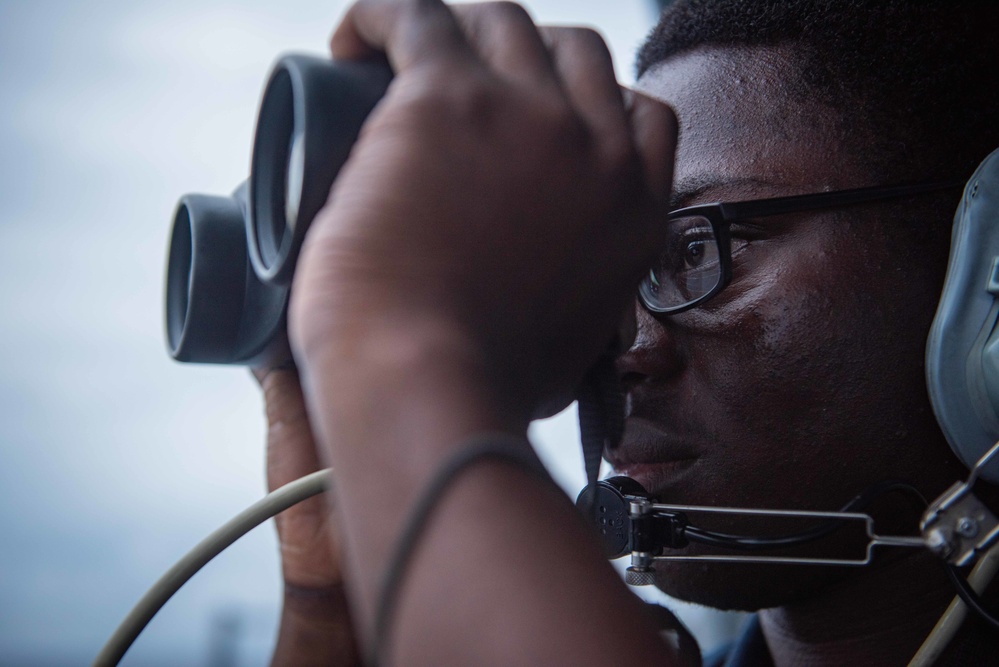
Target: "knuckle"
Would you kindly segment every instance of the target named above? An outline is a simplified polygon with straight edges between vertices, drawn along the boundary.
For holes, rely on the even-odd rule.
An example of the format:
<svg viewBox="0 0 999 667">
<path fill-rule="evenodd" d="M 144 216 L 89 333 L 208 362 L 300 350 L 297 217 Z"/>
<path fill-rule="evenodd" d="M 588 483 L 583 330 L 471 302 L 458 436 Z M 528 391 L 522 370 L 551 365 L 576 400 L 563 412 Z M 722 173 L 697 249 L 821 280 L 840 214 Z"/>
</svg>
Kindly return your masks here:
<svg viewBox="0 0 999 667">
<path fill-rule="evenodd" d="M 399 111 L 405 115 L 415 117 L 436 125 L 456 120 L 461 121 L 473 120 L 488 113 L 494 102 L 492 91 L 480 75 L 456 64 L 446 69 L 435 72 L 435 76 L 429 80 L 410 80 L 397 86 L 395 93 Z"/>
<path fill-rule="evenodd" d="M 631 174 L 636 164 L 637 157 L 633 147 L 626 137 L 608 137 L 601 149 L 601 161 L 609 175 L 620 176 Z"/>
<path fill-rule="evenodd" d="M 596 165 L 597 172 L 604 178 L 614 182 L 622 182 L 634 177 L 636 168 L 639 163 L 638 154 L 626 129 L 610 129 L 604 128 L 598 133 L 592 133 L 589 138 L 588 148 L 591 159 Z"/>
<path fill-rule="evenodd" d="M 410 10 L 417 11 L 425 11 L 438 9 L 442 3 L 441 0 L 402 0 L 401 3 L 397 3 Z M 375 5 L 382 5 L 385 3 L 381 0 L 366 0 Z"/>
<path fill-rule="evenodd" d="M 592 142 L 592 138 L 590 128 L 574 109 L 568 104 L 558 105 L 552 114 L 552 121 L 559 130 L 560 137 L 564 143 L 577 146 L 582 149 L 588 149 Z"/>
<path fill-rule="evenodd" d="M 441 106 L 437 109 L 442 118 L 453 118 L 462 123 L 466 123 L 473 126 L 488 121 L 493 115 L 498 107 L 493 90 L 488 86 L 476 81 L 469 81 L 464 85 L 451 87 L 441 96 L 438 102 Z"/>
<path fill-rule="evenodd" d="M 463 78 L 460 85 L 426 87 L 418 91 L 414 91 L 400 108 L 395 121 L 403 122 L 406 126 L 419 128 L 419 132 L 426 138 L 434 136 L 443 139 L 453 135 L 458 128 L 473 134 L 479 134 L 496 120 L 500 105 L 494 90 L 484 82 Z"/>
<path fill-rule="evenodd" d="M 482 11 L 490 19 L 500 22 L 505 22 L 527 24 L 534 25 L 533 21 L 528 11 L 521 5 L 515 2 L 508 0 L 500 0 L 482 5 Z"/>
<path fill-rule="evenodd" d="M 523 34 L 526 30 L 536 30 L 532 17 L 524 7 L 514 2 L 502 1 L 477 4 L 461 5 L 455 7 L 455 12 L 469 41 L 481 47 L 484 43 L 496 42 L 495 46 L 510 46 L 511 36 Z"/>
<path fill-rule="evenodd" d="M 568 106 L 554 110 L 545 117 L 545 124 L 550 143 L 550 151 L 553 155 L 553 159 L 568 159 L 576 163 L 580 166 L 590 163 L 595 139 L 590 129 L 584 120 Z"/>
<path fill-rule="evenodd" d="M 609 50 L 603 37 L 596 29 L 589 27 L 568 27 L 563 29 L 563 33 L 560 37 L 564 42 L 581 50 L 600 52 L 609 54 Z"/>
</svg>

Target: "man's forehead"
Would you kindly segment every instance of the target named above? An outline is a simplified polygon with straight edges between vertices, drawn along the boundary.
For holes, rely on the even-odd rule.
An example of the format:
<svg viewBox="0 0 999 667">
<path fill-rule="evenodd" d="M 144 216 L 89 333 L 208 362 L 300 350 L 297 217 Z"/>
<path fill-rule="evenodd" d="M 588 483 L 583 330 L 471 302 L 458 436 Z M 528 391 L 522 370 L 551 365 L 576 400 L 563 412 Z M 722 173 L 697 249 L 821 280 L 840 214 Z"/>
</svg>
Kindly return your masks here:
<svg viewBox="0 0 999 667">
<path fill-rule="evenodd" d="M 835 114 L 830 108 L 799 94 L 794 69 L 784 51 L 774 47 L 704 47 L 669 58 L 651 69 L 635 84 L 641 92 L 671 104 L 680 122 L 676 172 L 678 193 L 704 187 L 707 181 L 726 182 L 741 181 L 744 186 L 751 180 L 769 183 L 806 183 L 821 187 L 836 184 L 820 174 L 809 174 L 822 165 L 841 165 L 846 158 L 842 131 Z"/>
<path fill-rule="evenodd" d="M 771 105 L 787 104 L 795 69 L 783 50 L 773 47 L 719 46 L 703 46 L 673 56 L 650 68 L 636 83 L 636 87 L 643 92 L 674 104 L 687 99 L 716 105 L 737 104 L 765 98 Z"/>
</svg>

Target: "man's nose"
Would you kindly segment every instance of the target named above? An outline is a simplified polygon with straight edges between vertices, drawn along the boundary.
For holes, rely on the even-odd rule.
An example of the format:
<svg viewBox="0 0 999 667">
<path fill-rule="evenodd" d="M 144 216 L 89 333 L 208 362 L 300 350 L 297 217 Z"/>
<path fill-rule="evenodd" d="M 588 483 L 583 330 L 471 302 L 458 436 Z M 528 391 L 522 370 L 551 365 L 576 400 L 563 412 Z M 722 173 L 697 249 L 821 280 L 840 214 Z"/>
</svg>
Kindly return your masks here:
<svg viewBox="0 0 999 667">
<path fill-rule="evenodd" d="M 675 334 L 670 331 L 668 320 L 655 318 L 639 304 L 635 305 L 635 338 L 630 348 L 617 358 L 616 366 L 625 390 L 629 391 L 641 384 L 651 381 L 665 379 L 679 373 L 683 366 L 683 356 L 678 348 Z"/>
</svg>

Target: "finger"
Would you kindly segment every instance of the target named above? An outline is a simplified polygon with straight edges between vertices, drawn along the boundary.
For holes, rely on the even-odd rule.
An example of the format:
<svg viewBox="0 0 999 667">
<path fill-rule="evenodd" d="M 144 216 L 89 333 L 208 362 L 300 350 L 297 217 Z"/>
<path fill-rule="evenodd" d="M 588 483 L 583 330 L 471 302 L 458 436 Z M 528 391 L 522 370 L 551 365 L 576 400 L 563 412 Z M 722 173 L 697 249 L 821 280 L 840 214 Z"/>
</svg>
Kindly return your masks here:
<svg viewBox="0 0 999 667">
<path fill-rule="evenodd" d="M 330 46 L 333 58 L 352 59 L 365 59 L 384 53 L 397 73 L 421 63 L 437 61 L 451 64 L 473 58 L 474 53 L 468 44 L 457 21 L 449 8 L 440 0 L 360 0 L 350 7 L 331 38 Z"/>
<path fill-rule="evenodd" d="M 497 74 L 506 80 L 532 86 L 559 87 L 559 80 L 546 44 L 528 11 L 520 5 L 512 2 L 490 2 L 484 3 L 451 5 L 452 10 L 466 36 L 467 40 L 484 62 Z"/>
<path fill-rule="evenodd" d="M 293 369 L 273 369 L 263 373 L 254 373 L 261 381 L 265 396 L 268 425 L 267 464 L 268 488 L 272 490 L 321 468 L 309 422 L 297 371 Z M 315 589 L 337 584 L 343 580 L 339 554 L 334 547 L 332 517 L 325 497 L 317 495 L 287 509 L 275 518 L 280 543 L 282 568 L 287 591 L 298 588 Z"/>
<path fill-rule="evenodd" d="M 638 92 L 629 91 L 628 104 L 633 142 L 639 154 L 647 187 L 659 208 L 664 212 L 667 208 L 672 186 L 675 155 L 678 131 L 678 123 L 674 112 L 668 105 Z"/>
<path fill-rule="evenodd" d="M 264 375 L 261 382 L 265 398 L 268 427 L 267 466 L 269 490 L 273 490 L 299 478 L 320 469 L 320 465 L 297 372 L 291 369 L 273 369 Z"/>
<path fill-rule="evenodd" d="M 567 95 L 576 111 L 584 120 L 607 150 L 615 154 L 632 139 L 628 136 L 627 117 L 623 97 L 614 72 L 612 57 L 602 37 L 590 28 L 546 27 L 540 28 L 549 45 L 555 67 L 561 77 Z"/>
</svg>

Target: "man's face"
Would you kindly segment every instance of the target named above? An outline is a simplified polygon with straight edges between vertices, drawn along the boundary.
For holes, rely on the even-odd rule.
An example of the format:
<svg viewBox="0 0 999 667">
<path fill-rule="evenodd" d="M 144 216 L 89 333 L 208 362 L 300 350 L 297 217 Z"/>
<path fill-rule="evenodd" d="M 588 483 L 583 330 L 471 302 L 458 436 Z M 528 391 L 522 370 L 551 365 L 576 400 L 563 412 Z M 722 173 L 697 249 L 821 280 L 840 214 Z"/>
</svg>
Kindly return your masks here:
<svg viewBox="0 0 999 667">
<path fill-rule="evenodd" d="M 733 225 L 733 283 L 708 303 L 679 315 L 657 318 L 639 308 L 637 343 L 619 362 L 629 393 L 629 417 L 623 446 L 609 457 L 618 471 L 636 478 L 663 502 L 754 508 L 835 510 L 872 484 L 887 479 L 904 479 L 932 495 L 964 474 L 939 434 L 926 396 L 923 366 L 924 339 L 934 312 L 947 248 L 928 248 L 907 238 L 901 205 L 884 203 L 849 209 L 772 217 Z M 784 91 L 791 71 L 780 52 L 762 49 L 707 49 L 672 58 L 643 76 L 638 88 L 673 105 L 681 124 L 675 176 L 676 206 L 771 197 L 885 184 L 866 172 L 844 147 L 846 132 L 830 110 Z M 659 568 L 660 587 L 673 595 L 722 607 L 757 608 L 799 599 L 844 576 L 843 571 L 804 567 L 767 570 L 739 565 L 677 565 Z M 884 534 L 901 527 L 877 525 Z"/>
</svg>

